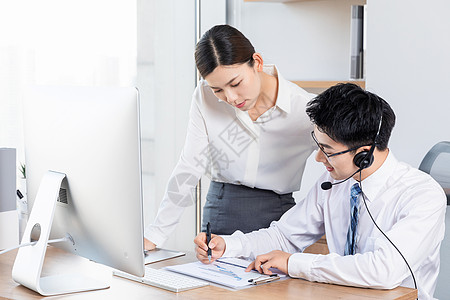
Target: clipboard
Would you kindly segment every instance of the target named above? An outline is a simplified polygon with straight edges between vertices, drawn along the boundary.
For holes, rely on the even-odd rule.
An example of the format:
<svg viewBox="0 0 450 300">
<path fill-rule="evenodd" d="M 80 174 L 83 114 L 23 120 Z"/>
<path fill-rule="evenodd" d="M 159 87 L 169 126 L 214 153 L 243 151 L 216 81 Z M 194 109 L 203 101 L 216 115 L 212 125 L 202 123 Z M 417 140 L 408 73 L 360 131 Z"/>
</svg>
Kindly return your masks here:
<svg viewBox="0 0 450 300">
<path fill-rule="evenodd" d="M 156 248 L 156 249 L 149 251 L 144 251 L 144 264 L 148 264 L 157 262 L 185 255 L 185 253 L 177 251 L 168 250 L 166 249 Z"/>
</svg>

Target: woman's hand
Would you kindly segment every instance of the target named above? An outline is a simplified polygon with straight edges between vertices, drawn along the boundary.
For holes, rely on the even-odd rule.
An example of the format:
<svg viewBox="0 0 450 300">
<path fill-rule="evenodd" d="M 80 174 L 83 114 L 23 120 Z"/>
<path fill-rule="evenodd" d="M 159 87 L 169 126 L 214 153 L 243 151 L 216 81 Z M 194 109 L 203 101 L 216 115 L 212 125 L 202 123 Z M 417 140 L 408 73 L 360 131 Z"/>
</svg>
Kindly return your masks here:
<svg viewBox="0 0 450 300">
<path fill-rule="evenodd" d="M 148 250 L 154 250 L 156 247 L 156 245 L 150 241 L 148 239 L 144 238 L 144 250 L 150 251 Z"/>
</svg>

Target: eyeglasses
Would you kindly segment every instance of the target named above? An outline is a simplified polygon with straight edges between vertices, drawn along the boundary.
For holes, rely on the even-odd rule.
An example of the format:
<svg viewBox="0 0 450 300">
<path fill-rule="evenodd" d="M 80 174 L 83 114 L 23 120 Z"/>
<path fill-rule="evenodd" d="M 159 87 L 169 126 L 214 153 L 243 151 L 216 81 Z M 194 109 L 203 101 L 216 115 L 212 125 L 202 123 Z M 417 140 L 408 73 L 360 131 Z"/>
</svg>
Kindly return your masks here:
<svg viewBox="0 0 450 300">
<path fill-rule="evenodd" d="M 319 143 L 315 136 L 314 131 L 311 131 L 311 134 L 312 138 L 317 145 L 319 149 L 323 152 L 326 157 L 329 158 L 339 155 L 344 154 L 348 152 L 356 150 L 361 147 L 364 147 L 362 146 L 358 146 L 348 149 L 344 151 L 339 152 L 331 154 L 327 154 L 324 149 Z M 363 145 L 366 146 L 370 146 L 368 145 Z"/>
</svg>

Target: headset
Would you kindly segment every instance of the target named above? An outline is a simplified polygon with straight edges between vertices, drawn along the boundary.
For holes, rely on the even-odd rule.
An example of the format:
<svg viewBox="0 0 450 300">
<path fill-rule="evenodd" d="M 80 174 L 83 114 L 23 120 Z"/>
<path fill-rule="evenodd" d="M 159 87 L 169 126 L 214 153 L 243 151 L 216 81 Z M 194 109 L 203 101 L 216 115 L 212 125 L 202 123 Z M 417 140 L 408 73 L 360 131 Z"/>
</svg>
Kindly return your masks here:
<svg viewBox="0 0 450 300">
<path fill-rule="evenodd" d="M 378 140 L 382 124 L 383 116 L 381 115 L 379 124 L 377 132 L 372 144 L 371 148 L 367 151 L 363 151 L 359 153 L 358 153 L 354 156 L 353 163 L 361 170 L 365 169 L 371 166 L 374 160 L 374 155 L 373 155 L 375 148 L 378 143 Z"/>
<path fill-rule="evenodd" d="M 323 182 L 320 187 L 324 190 L 329 190 L 334 185 L 340 184 L 350 179 L 357 173 L 369 167 L 373 164 L 374 160 L 374 156 L 373 154 L 377 144 L 378 144 L 378 140 L 382 123 L 383 118 L 381 113 L 380 121 L 377 132 L 369 151 L 363 151 L 356 154 L 353 159 L 353 162 L 358 168 L 354 173 L 345 179 L 334 183 L 332 183 L 329 181 Z"/>
</svg>

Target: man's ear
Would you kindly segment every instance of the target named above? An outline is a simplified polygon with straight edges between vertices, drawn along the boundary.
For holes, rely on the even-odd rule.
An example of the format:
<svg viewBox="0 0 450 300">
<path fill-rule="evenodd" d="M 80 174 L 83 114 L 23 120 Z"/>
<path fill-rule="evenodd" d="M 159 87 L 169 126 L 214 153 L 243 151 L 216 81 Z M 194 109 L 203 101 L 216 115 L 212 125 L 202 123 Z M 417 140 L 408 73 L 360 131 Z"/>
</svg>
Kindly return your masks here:
<svg viewBox="0 0 450 300">
<path fill-rule="evenodd" d="M 365 152 L 366 152 L 366 153 L 370 151 L 371 147 L 372 146 L 363 146 L 356 150 L 356 153 Z"/>
</svg>

